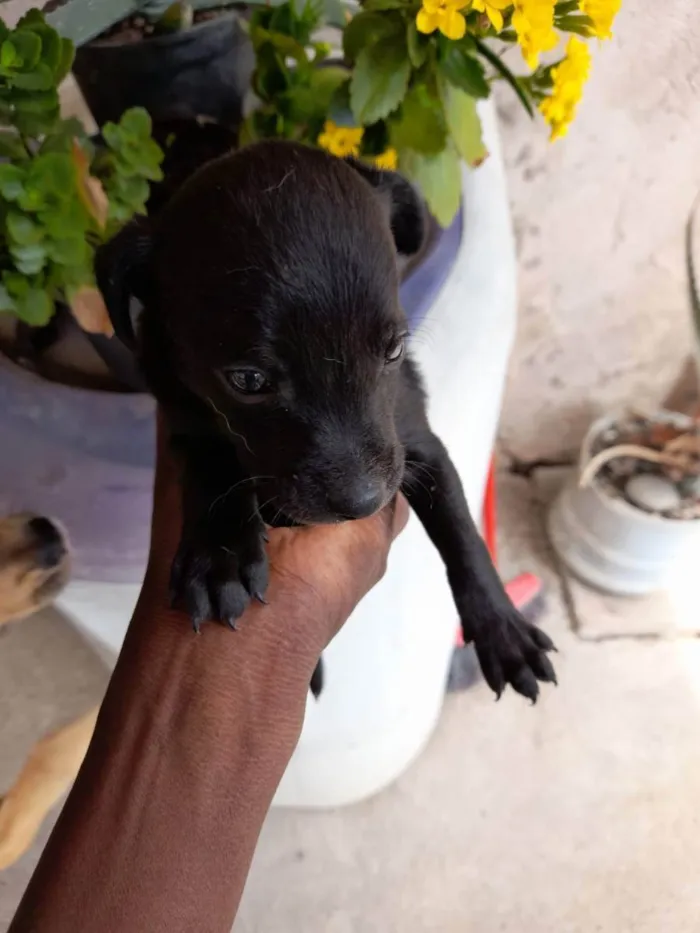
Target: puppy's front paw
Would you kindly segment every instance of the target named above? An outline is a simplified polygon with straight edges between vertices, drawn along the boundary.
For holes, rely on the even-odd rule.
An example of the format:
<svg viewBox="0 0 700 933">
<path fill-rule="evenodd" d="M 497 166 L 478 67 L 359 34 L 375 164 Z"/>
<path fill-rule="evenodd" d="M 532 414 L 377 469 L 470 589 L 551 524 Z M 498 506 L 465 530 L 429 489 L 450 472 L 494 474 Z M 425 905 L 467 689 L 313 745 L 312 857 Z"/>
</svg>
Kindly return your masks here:
<svg viewBox="0 0 700 933">
<path fill-rule="evenodd" d="M 535 703 L 539 693 L 539 682 L 557 684 L 556 673 L 546 653 L 556 650 L 552 641 L 543 631 L 526 621 L 515 608 L 511 606 L 481 623 L 473 634 L 474 645 L 485 680 L 499 698 L 508 683 L 516 691 Z"/>
<path fill-rule="evenodd" d="M 185 610 L 190 615 L 195 631 L 199 631 L 202 622 L 209 620 L 222 622 L 235 629 L 237 620 L 243 613 L 252 597 L 262 601 L 268 584 L 268 564 L 265 548 L 264 528 L 261 523 L 225 545 L 216 542 L 203 530 L 183 537 L 172 567 L 170 589 L 172 606 Z"/>
</svg>

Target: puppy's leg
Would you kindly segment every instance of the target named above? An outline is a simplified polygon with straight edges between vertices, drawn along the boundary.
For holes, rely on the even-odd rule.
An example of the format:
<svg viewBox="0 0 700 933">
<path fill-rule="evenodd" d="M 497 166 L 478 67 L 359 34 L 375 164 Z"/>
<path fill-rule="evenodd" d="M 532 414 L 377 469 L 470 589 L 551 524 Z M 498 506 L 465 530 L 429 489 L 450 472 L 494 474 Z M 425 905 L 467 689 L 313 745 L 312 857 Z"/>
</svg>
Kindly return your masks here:
<svg viewBox="0 0 700 933">
<path fill-rule="evenodd" d="M 94 728 L 98 710 L 96 708 L 73 723 L 44 738 L 36 744 L 15 783 L 0 802 L 0 871 L 10 866 L 30 847 L 46 815 L 73 783 L 87 750 Z"/>
<path fill-rule="evenodd" d="M 262 600 L 268 583 L 268 567 L 265 549 L 265 526 L 259 514 L 254 477 L 247 476 L 241 468 L 232 445 L 214 436 L 179 436 L 173 438 L 174 447 L 184 465 L 183 484 L 183 527 L 180 545 L 172 569 L 171 594 L 174 604 L 180 605 L 190 614 L 195 630 L 206 620 L 222 621 L 233 628 L 252 597 Z"/>
<path fill-rule="evenodd" d="M 485 545 L 471 517 L 459 476 L 442 443 L 426 426 L 424 430 L 415 432 L 406 443 L 406 478 L 402 489 L 444 561 L 460 618 L 465 641 L 473 641 L 485 680 L 499 697 L 507 683 L 534 702 L 539 692 L 538 681 L 556 682 L 554 668 L 545 653 L 555 648 L 548 636 L 525 620 L 515 608 L 507 595 Z"/>
</svg>

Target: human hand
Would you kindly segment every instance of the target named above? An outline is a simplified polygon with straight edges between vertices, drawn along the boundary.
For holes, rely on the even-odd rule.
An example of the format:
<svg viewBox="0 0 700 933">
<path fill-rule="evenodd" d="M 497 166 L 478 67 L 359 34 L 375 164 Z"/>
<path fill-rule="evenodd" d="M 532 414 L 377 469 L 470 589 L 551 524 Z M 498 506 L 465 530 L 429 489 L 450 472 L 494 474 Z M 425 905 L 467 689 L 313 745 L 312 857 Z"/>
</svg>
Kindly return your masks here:
<svg viewBox="0 0 700 933">
<path fill-rule="evenodd" d="M 380 512 L 366 519 L 333 525 L 270 529 L 267 549 L 270 566 L 270 582 L 266 599 L 276 618 L 284 608 L 285 641 L 293 632 L 318 655 L 344 623 L 362 597 L 379 581 L 385 572 L 390 546 L 408 521 L 408 506 L 404 496 L 400 495 Z M 159 414 L 156 474 L 149 569 L 144 587 L 145 596 L 163 607 L 167 604 L 170 568 L 181 534 L 181 489 L 177 465 L 169 449 L 163 418 Z M 253 623 L 252 618 L 264 614 L 265 607 L 252 605 L 241 619 L 241 627 Z"/>
</svg>

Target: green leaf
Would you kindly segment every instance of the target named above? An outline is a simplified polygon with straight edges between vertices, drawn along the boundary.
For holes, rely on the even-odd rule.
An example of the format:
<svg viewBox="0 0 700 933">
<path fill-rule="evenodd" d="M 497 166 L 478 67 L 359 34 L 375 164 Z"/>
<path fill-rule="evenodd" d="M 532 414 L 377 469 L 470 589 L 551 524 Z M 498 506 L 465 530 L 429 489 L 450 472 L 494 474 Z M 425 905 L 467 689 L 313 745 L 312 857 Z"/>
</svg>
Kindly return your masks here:
<svg viewBox="0 0 700 933">
<path fill-rule="evenodd" d="M 70 266 L 85 265 L 89 257 L 89 248 L 84 238 L 79 236 L 71 236 L 52 241 L 46 244 L 46 251 L 50 260 L 61 265 Z"/>
<path fill-rule="evenodd" d="M 57 86 L 68 74 L 72 67 L 75 55 L 75 48 L 73 43 L 69 38 L 61 37 L 60 59 L 54 75 Z"/>
<path fill-rule="evenodd" d="M 534 118 L 535 114 L 531 101 L 529 100 L 523 87 L 516 77 L 505 64 L 500 57 L 489 48 L 485 43 L 478 39 L 474 38 L 473 41 L 482 56 L 486 58 L 489 62 L 510 85 L 518 96 L 523 106 L 530 116 Z"/>
<path fill-rule="evenodd" d="M 54 75 L 49 66 L 42 62 L 39 62 L 34 70 L 27 72 L 18 72 L 13 77 L 13 84 L 18 88 L 26 90 L 37 91 L 48 90 L 54 87 Z"/>
<path fill-rule="evenodd" d="M 0 47 L 0 66 L 5 72 L 9 72 L 21 64 L 21 59 L 11 39 L 7 38 Z"/>
<path fill-rule="evenodd" d="M 44 193 L 37 186 L 30 184 L 26 184 L 24 188 L 16 200 L 20 208 L 25 211 L 33 212 L 37 212 L 46 207 L 46 198 Z"/>
<path fill-rule="evenodd" d="M 274 7 L 269 18 L 267 28 L 273 31 L 285 34 L 295 39 L 305 47 L 310 41 L 311 36 L 320 23 L 321 4 L 314 2 L 300 3 L 298 8 L 294 2 L 286 2 Z"/>
<path fill-rule="evenodd" d="M 363 50 L 379 42 L 397 37 L 403 33 L 404 29 L 403 21 L 400 15 L 383 14 L 378 12 L 364 11 L 356 15 L 345 28 L 343 32 L 343 50 L 345 58 L 354 62 Z"/>
<path fill-rule="evenodd" d="M 264 101 L 272 101 L 276 95 L 287 91 L 290 85 L 290 73 L 286 67 L 283 59 L 271 44 L 267 43 L 258 50 L 257 59 L 257 65 L 253 77 L 253 88 L 258 97 Z"/>
<path fill-rule="evenodd" d="M 15 312 L 16 308 L 16 302 L 9 293 L 6 287 L 2 284 L 0 284 L 0 313 Z"/>
<path fill-rule="evenodd" d="M 68 118 L 58 122 L 51 133 L 43 141 L 39 150 L 40 154 L 51 152 L 69 153 L 72 149 L 74 140 L 78 140 L 82 148 L 88 152 L 91 158 L 94 153 L 94 147 L 88 139 L 82 123 L 76 118 Z"/>
<path fill-rule="evenodd" d="M 461 176 L 460 159 L 454 147 L 449 144 L 441 153 L 429 156 L 407 150 L 400 153 L 399 167 L 420 189 L 431 211 L 442 227 L 447 227 L 452 222 L 459 208 L 461 199 Z"/>
<path fill-rule="evenodd" d="M 583 15 L 578 16 L 565 16 L 555 19 L 555 26 L 563 31 L 576 34 L 585 38 L 590 38 L 592 34 L 593 21 L 590 17 Z"/>
<path fill-rule="evenodd" d="M 488 152 L 483 142 L 481 123 L 477 110 L 475 99 L 460 89 L 443 81 L 441 85 L 441 89 L 448 129 L 451 137 L 457 150 L 467 164 L 474 166 L 479 164 L 487 157 Z"/>
<path fill-rule="evenodd" d="M 0 157 L 18 161 L 25 160 L 29 158 L 28 154 L 19 136 L 13 132 L 0 132 Z"/>
<path fill-rule="evenodd" d="M 45 135 L 52 131 L 56 123 L 61 118 L 58 103 L 53 109 L 40 113 L 33 113 L 31 101 L 16 108 L 13 117 L 13 123 L 22 135 L 33 137 Z"/>
<path fill-rule="evenodd" d="M 356 121 L 350 106 L 350 82 L 349 80 L 338 86 L 334 93 L 329 104 L 328 111 L 328 118 L 339 126 L 350 127 L 357 125 Z"/>
<path fill-rule="evenodd" d="M 152 123 L 151 118 L 147 111 L 141 107 L 135 107 L 125 111 L 121 118 L 119 123 L 123 136 L 129 136 L 139 139 L 149 139 L 152 131 Z"/>
<path fill-rule="evenodd" d="M 439 64 L 440 71 L 450 83 L 476 98 L 487 98 L 490 93 L 490 86 L 485 76 L 485 71 L 482 65 L 478 60 L 461 49 L 451 44 L 448 48 L 445 56 Z"/>
<path fill-rule="evenodd" d="M 20 246 L 38 244 L 43 238 L 44 234 L 41 226 L 33 221 L 32 218 L 23 213 L 10 210 L 7 215 L 6 223 L 9 234 L 14 243 Z"/>
<path fill-rule="evenodd" d="M 418 31 L 416 25 L 415 20 L 411 19 L 408 24 L 407 31 L 407 45 L 409 58 L 414 68 L 420 68 L 426 61 L 428 49 L 428 38 Z"/>
<path fill-rule="evenodd" d="M 555 16 L 563 16 L 579 10 L 579 0 L 564 0 L 564 2 L 560 2 L 555 5 L 554 12 Z"/>
<path fill-rule="evenodd" d="M 323 115 L 327 114 L 332 103 L 341 92 L 341 88 L 344 88 L 345 97 L 348 98 L 350 73 L 346 68 L 328 65 L 314 70 L 310 78 L 310 89 L 316 97 L 318 108 Z"/>
<path fill-rule="evenodd" d="M 401 106 L 398 118 L 391 121 L 391 143 L 398 150 L 411 149 L 424 154 L 437 154 L 444 148 L 447 135 L 447 128 L 441 101 L 431 97 L 424 84 L 418 84 L 408 92 Z"/>
<path fill-rule="evenodd" d="M 38 8 L 32 8 L 21 18 L 17 24 L 17 28 L 26 28 L 36 26 L 42 26 L 46 24 L 46 21 L 43 13 Z"/>
<path fill-rule="evenodd" d="M 110 121 L 103 125 L 101 132 L 104 141 L 111 149 L 118 150 L 122 143 L 122 134 L 120 128 L 114 122 Z"/>
<path fill-rule="evenodd" d="M 406 6 L 405 0 L 366 0 L 362 5 L 363 10 L 374 11 L 384 11 L 388 10 L 399 9 Z"/>
<path fill-rule="evenodd" d="M 70 154 L 49 152 L 36 157 L 33 162 L 30 171 L 30 182 L 41 193 L 52 196 L 58 200 L 69 199 L 74 195 L 76 188 L 76 173 L 74 164 Z"/>
<path fill-rule="evenodd" d="M 26 71 L 29 71 L 35 68 L 39 62 L 42 50 L 42 39 L 35 33 L 25 29 L 18 28 L 12 32 L 12 43 L 19 57 L 19 67 Z"/>
<path fill-rule="evenodd" d="M 10 252 L 14 260 L 18 271 L 25 275 L 33 275 L 38 273 L 43 269 L 47 257 L 45 248 L 43 244 L 38 243 L 33 245 L 21 246 L 10 245 Z"/>
<path fill-rule="evenodd" d="M 57 109 L 59 105 L 56 89 L 52 88 L 47 90 L 14 90 L 12 96 L 12 102 L 16 110 L 23 115 L 31 115 L 46 116 L 52 113 Z"/>
<path fill-rule="evenodd" d="M 42 326 L 48 323 L 54 313 L 54 303 L 45 290 L 35 287 L 29 289 L 23 299 L 17 301 L 15 312 L 18 317 L 26 323 L 35 326 Z"/>
<path fill-rule="evenodd" d="M 62 40 L 56 30 L 47 25 L 41 26 L 37 25 L 32 32 L 40 39 L 40 55 L 41 61 L 49 67 L 54 76 L 54 81 L 62 59 Z"/>
<path fill-rule="evenodd" d="M 9 201 L 17 200 L 21 196 L 24 191 L 25 171 L 18 166 L 3 162 L 0 166 L 0 193 L 2 197 Z"/>
<path fill-rule="evenodd" d="M 407 55 L 406 39 L 403 35 L 363 49 L 358 55 L 351 83 L 351 107 L 357 121 L 364 125 L 373 123 L 386 117 L 396 109 L 401 102 L 407 90 L 411 69 L 411 65 Z"/>
</svg>

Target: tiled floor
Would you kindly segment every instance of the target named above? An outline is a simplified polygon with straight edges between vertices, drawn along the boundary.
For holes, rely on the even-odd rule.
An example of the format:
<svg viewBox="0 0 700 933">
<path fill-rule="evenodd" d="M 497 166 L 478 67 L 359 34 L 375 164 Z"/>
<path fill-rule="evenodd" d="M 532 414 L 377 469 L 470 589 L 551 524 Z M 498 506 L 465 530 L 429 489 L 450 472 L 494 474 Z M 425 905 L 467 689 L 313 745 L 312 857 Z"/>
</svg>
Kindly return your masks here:
<svg viewBox="0 0 700 933">
<path fill-rule="evenodd" d="M 447 699 L 438 730 L 423 756 L 395 786 L 366 804 L 327 814 L 272 812 L 263 834 L 234 933 L 522 933 L 531 929 L 543 933 L 689 933 L 696 930 L 700 907 L 697 865 L 700 861 L 700 640 L 669 633 L 659 599 L 625 601 L 602 596 L 558 576 L 545 540 L 542 495 L 553 483 L 502 473 L 499 477 L 501 564 L 505 576 L 529 569 L 542 574 L 549 590 L 541 624 L 558 641 L 560 688 L 548 690 L 534 709 L 511 694 L 496 705 L 484 687 Z M 31 741 L 46 726 L 87 706 L 103 687 L 104 673 L 72 633 L 45 619 L 27 622 L 3 636 L 0 654 L 0 707 L 10 714 L 1 729 L 0 786 L 10 779 Z M 45 833 L 33 851 L 0 878 L 0 930 L 4 930 L 36 860 Z M 572 602 L 580 630 L 575 634 L 565 596 Z M 654 638 L 639 638 L 640 617 Z"/>
</svg>

